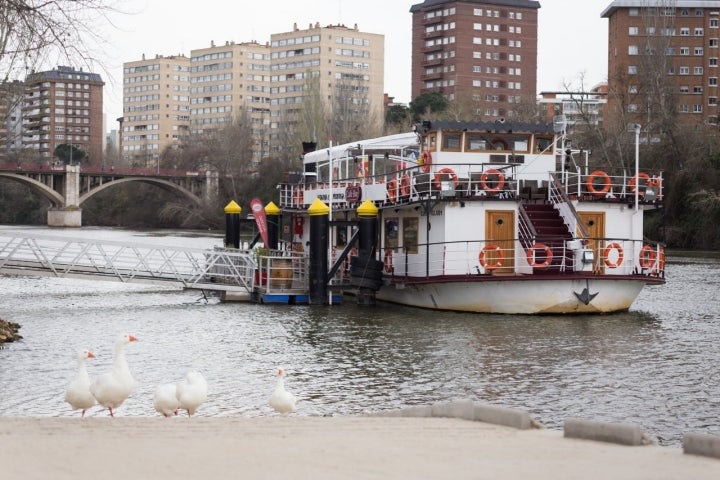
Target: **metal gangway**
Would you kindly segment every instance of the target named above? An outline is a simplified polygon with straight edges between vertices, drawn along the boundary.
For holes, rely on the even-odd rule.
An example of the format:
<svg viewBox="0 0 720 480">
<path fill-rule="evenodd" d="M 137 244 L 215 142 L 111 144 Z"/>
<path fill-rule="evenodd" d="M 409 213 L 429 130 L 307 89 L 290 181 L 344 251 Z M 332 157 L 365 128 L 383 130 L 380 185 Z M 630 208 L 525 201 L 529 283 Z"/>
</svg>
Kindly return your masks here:
<svg viewBox="0 0 720 480">
<path fill-rule="evenodd" d="M 60 277 L 115 281 L 130 283 L 161 284 L 189 289 L 211 290 L 250 294 L 253 290 L 256 264 L 251 252 L 218 248 L 212 249 L 189 248 L 48 235 L 0 230 L 0 274 L 31 276 Z"/>
</svg>

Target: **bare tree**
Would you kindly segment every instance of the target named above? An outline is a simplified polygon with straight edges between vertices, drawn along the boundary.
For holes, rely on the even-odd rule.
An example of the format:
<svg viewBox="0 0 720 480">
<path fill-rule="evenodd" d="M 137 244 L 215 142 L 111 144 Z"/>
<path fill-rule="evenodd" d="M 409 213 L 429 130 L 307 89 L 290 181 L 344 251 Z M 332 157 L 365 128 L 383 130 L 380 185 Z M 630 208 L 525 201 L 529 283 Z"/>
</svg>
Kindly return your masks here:
<svg viewBox="0 0 720 480">
<path fill-rule="evenodd" d="M 3 0 L 0 4 L 0 70 L 3 76 L 0 81 L 23 77 L 29 72 L 39 67 L 46 61 L 64 61 L 71 64 L 78 63 L 90 65 L 94 60 L 92 56 L 93 44 L 98 45 L 104 43 L 103 37 L 97 33 L 99 23 L 111 23 L 107 14 L 118 11 L 113 7 L 114 0 Z"/>
</svg>

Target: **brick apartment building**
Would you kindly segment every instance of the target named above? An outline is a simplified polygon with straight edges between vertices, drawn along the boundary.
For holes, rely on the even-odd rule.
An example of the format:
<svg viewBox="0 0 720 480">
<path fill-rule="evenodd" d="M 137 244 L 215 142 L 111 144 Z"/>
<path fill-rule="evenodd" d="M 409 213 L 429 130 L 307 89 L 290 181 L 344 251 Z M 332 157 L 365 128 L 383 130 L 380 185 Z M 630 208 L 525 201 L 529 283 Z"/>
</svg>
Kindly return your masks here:
<svg viewBox="0 0 720 480">
<path fill-rule="evenodd" d="M 62 144 L 68 144 L 87 152 L 91 164 L 101 164 L 103 160 L 104 129 L 103 114 L 103 82 L 100 75 L 64 66 L 60 66 L 53 70 L 31 73 L 25 80 L 25 89 L 22 107 L 22 149 L 33 151 L 41 158 L 52 159 L 55 148 Z"/>
<path fill-rule="evenodd" d="M 608 92 L 606 123 L 639 123 L 652 130 L 652 117 L 663 109 L 676 114 L 674 119 L 685 124 L 718 124 L 718 79 L 720 75 L 720 1 L 706 1 L 683 0 L 665 1 L 615 0 L 600 15 L 609 22 L 608 69 Z"/>
<path fill-rule="evenodd" d="M 518 104 L 523 101 L 534 102 L 536 96 L 537 68 L 538 18 L 539 2 L 524 0 L 427 0 L 412 6 L 412 98 L 431 92 L 441 92 L 447 99 L 473 103 L 476 116 L 484 120 L 490 120 L 513 116 Z"/>
</svg>

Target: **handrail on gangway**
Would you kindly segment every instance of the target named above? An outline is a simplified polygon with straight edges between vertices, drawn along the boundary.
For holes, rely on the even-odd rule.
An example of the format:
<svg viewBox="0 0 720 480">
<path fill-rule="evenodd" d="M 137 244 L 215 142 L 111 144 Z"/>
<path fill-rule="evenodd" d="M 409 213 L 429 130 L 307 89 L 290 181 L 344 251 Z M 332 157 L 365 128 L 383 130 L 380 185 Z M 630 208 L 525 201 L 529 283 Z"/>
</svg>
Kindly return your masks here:
<svg viewBox="0 0 720 480">
<path fill-rule="evenodd" d="M 106 240 L 98 240 L 0 230 L 0 274 L 78 278 L 138 283 L 170 285 L 189 289 L 212 290 L 251 293 L 254 287 L 254 275 L 256 264 L 251 252 L 220 248 L 206 249 L 145 244 Z"/>
</svg>

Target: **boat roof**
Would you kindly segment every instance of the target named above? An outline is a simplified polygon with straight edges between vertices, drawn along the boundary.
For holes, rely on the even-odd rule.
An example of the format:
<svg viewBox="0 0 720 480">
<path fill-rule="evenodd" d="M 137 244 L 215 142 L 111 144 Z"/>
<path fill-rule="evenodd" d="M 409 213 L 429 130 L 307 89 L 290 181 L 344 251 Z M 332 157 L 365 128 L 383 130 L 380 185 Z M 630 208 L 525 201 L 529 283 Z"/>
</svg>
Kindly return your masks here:
<svg viewBox="0 0 720 480">
<path fill-rule="evenodd" d="M 381 150 L 400 150 L 411 147 L 419 147 L 419 137 L 417 133 L 413 132 L 390 135 L 376 138 L 357 141 L 317 150 L 306 154 L 303 161 L 304 164 L 321 162 L 329 159 L 331 155 L 333 159 L 346 156 L 350 150 L 356 151 L 361 150 L 370 152 Z"/>
<path fill-rule="evenodd" d="M 552 134 L 555 132 L 554 125 L 549 124 L 522 122 L 513 122 L 500 120 L 496 121 L 473 122 L 440 120 L 442 121 L 427 121 L 417 125 L 417 131 L 424 132 L 441 130 L 448 131 L 469 131 L 503 133 L 521 132 L 524 133 L 545 133 Z"/>
</svg>

